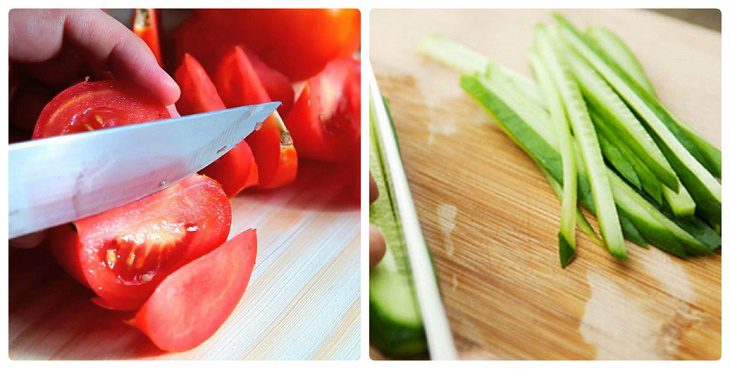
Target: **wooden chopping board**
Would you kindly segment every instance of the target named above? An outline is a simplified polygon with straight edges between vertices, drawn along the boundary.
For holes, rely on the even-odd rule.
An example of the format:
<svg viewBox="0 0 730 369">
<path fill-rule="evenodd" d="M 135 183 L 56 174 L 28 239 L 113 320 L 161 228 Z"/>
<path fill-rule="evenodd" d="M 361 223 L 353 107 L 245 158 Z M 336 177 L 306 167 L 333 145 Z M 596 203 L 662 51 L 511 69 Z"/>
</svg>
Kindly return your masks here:
<svg viewBox="0 0 730 369">
<path fill-rule="evenodd" d="M 441 291 L 461 358 L 514 359 L 718 359 L 721 354 L 721 255 L 681 260 L 654 248 L 646 249 L 630 244 L 628 263 L 614 261 L 607 252 L 580 235 L 576 260 L 565 270 L 560 268 L 557 248 L 560 208 L 558 201 L 535 164 L 493 124 L 483 109 L 458 87 L 458 74 L 418 55 L 415 46 L 428 33 L 447 35 L 522 73 L 529 73 L 527 54 L 537 22 L 551 22 L 550 10 L 376 10 L 371 13 L 371 60 L 384 97 L 389 98 L 408 177 L 422 227 L 438 269 Z M 578 25 L 606 25 L 626 41 L 644 65 L 662 100 L 678 115 L 715 144 L 720 145 L 720 34 L 646 11 L 610 10 L 579 10 L 562 12 Z"/>
<path fill-rule="evenodd" d="M 143 334 L 121 322 L 131 316 L 102 309 L 90 302 L 91 292 L 81 286 L 59 268 L 45 247 L 32 250 L 10 250 L 9 317 L 9 355 L 12 359 L 356 359 L 360 354 L 360 210 L 351 199 L 350 177 L 345 173 L 323 164 L 304 162 L 295 184 L 273 191 L 247 191 L 232 200 L 233 218 L 231 237 L 249 228 L 256 228 L 258 236 L 257 262 L 246 293 L 236 309 L 214 336 L 193 350 L 173 354 L 160 351 Z"/>
</svg>

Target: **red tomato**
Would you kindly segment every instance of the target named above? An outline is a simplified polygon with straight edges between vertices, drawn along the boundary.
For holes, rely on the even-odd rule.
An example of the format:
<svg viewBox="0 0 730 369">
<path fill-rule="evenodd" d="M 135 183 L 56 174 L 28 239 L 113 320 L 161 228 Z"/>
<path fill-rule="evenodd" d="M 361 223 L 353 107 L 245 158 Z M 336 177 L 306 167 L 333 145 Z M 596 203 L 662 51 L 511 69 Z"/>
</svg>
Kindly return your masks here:
<svg viewBox="0 0 730 369">
<path fill-rule="evenodd" d="M 187 263 L 200 257 L 225 242 L 231 226 L 231 209 L 229 201 L 218 183 L 204 176 L 194 175 L 166 189 L 126 205 L 52 229 L 49 235 L 50 248 L 61 264 L 70 274 L 97 294 L 95 302 L 104 307 L 116 310 L 137 310 L 168 275 Z"/>
<path fill-rule="evenodd" d="M 298 151 L 302 157 L 331 162 L 345 162 L 360 157 L 360 138 L 361 134 L 360 123 L 360 62 L 352 58 L 343 58 L 331 62 L 321 73 L 307 81 L 295 104 L 286 119 Z"/>
<path fill-rule="evenodd" d="M 192 55 L 186 54 L 183 61 L 175 73 L 175 78 L 181 90 L 181 96 L 176 105 L 178 112 L 182 115 L 194 114 L 224 109 L 225 107 L 213 83 L 203 68 Z M 228 197 L 234 197 L 244 189 L 258 183 L 258 170 L 251 150 L 247 142 L 243 141 L 235 147 L 200 172 L 212 178 L 220 183 Z"/>
<path fill-rule="evenodd" d="M 264 62 L 288 76 L 293 81 L 303 80 L 320 72 L 330 60 L 350 55 L 359 49 L 360 41 L 360 12 L 356 9 L 205 9 L 195 12 L 207 26 L 235 41 L 228 46 L 243 44 L 259 55 Z"/>
<path fill-rule="evenodd" d="M 261 82 L 272 101 L 279 101 L 283 104 L 276 110 L 282 115 L 286 115 L 294 100 L 294 92 L 290 81 L 285 75 L 270 67 L 242 44 L 229 34 L 219 31 L 207 22 L 196 17 L 190 17 L 178 29 L 175 35 L 175 52 L 178 63 L 184 61 L 184 55 L 189 54 L 196 58 L 207 71 L 214 71 L 219 65 L 223 56 L 236 46 L 243 47 Z"/>
<path fill-rule="evenodd" d="M 120 81 L 106 80 L 93 82 L 84 81 L 70 87 L 56 96 L 45 106 L 36 123 L 33 135 L 34 139 L 120 126 L 169 118 L 169 113 L 165 107 L 153 99 L 140 94 L 138 90 L 130 85 Z"/>
<path fill-rule="evenodd" d="M 246 139 L 252 150 L 259 172 L 259 188 L 273 188 L 282 186 L 292 182 L 296 176 L 297 166 L 297 155 L 290 134 L 278 113 L 274 112 L 263 123 L 260 129 L 252 133 Z M 218 91 L 226 106 L 234 107 L 272 101 L 262 85 L 248 57 L 241 48 L 236 47 L 223 58 L 216 71 L 214 79 Z"/>
<path fill-rule="evenodd" d="M 142 39 L 149 47 L 156 59 L 159 65 L 163 65 L 160 43 L 160 15 L 159 10 L 146 8 L 142 9 L 138 8 L 133 10 L 132 19 L 132 31 Z"/>
<path fill-rule="evenodd" d="M 169 351 L 184 351 L 194 348 L 212 336 L 231 314 L 244 294 L 256 260 L 257 243 L 255 230 L 249 230 L 240 234 L 216 249 L 182 267 L 168 276 L 157 288 L 130 323 L 142 331 L 161 349 Z"/>
</svg>

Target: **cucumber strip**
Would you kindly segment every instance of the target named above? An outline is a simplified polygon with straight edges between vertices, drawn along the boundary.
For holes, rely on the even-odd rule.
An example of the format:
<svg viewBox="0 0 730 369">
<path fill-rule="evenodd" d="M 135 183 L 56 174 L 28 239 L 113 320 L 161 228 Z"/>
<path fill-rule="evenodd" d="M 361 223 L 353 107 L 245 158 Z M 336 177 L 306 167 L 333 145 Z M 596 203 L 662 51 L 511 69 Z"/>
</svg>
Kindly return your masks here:
<svg viewBox="0 0 730 369">
<path fill-rule="evenodd" d="M 630 218 L 622 208 L 618 207 L 619 220 L 621 223 L 622 231 L 624 235 L 625 239 L 630 241 L 643 248 L 649 248 L 649 244 L 647 240 L 642 236 L 638 228 L 634 224 Z"/>
<path fill-rule="evenodd" d="M 464 45 L 458 43 L 443 36 L 437 35 L 429 35 L 420 42 L 417 49 L 423 55 L 463 74 L 488 73 L 499 73 L 498 77 L 505 76 L 510 82 L 516 88 L 523 94 L 527 96 L 534 102 L 542 106 L 542 97 L 539 88 L 534 81 L 519 73 L 503 66 L 500 66 L 492 62 L 486 57 L 471 49 Z M 494 71 L 487 72 L 493 66 Z"/>
<path fill-rule="evenodd" d="M 538 42 L 538 48 L 539 56 L 535 54 L 530 54 L 530 62 L 539 85 L 542 90 L 548 105 L 548 109 L 554 130 L 557 134 L 562 159 L 563 177 L 563 196 L 561 202 L 561 225 L 558 237 L 561 265 L 564 269 L 568 265 L 575 255 L 576 246 L 575 241 L 576 214 L 577 204 L 577 173 L 573 149 L 572 136 L 569 124 L 558 89 L 548 70 L 547 63 L 557 63 L 557 60 L 542 62 L 552 56 L 544 49 L 545 45 Z"/>
<path fill-rule="evenodd" d="M 645 124 L 649 126 L 660 148 L 697 204 L 698 213 L 713 223 L 719 224 L 721 217 L 721 185 L 708 170 L 682 145 L 668 128 L 664 121 L 674 122 L 672 117 L 654 97 L 647 93 L 639 86 L 625 73 L 610 60 L 601 58 L 590 41 L 581 34 L 566 20 L 561 16 L 556 14 L 562 32 L 563 40 L 570 45 L 598 71 L 614 89 L 643 120 Z"/>
<path fill-rule="evenodd" d="M 427 352 L 425 331 L 412 282 L 405 242 L 402 232 L 397 207 L 390 183 L 390 177 L 379 143 L 376 123 L 371 121 L 370 128 L 371 141 L 370 154 L 370 167 L 371 173 L 380 190 L 380 197 L 370 205 L 370 222 L 379 227 L 386 241 L 387 247 L 383 261 L 370 271 L 370 294 L 369 292 L 371 342 L 385 355 L 397 357 L 420 355 Z M 373 121 L 376 116 L 371 110 L 370 116 Z"/>
<path fill-rule="evenodd" d="M 635 187 L 641 188 L 641 181 L 636 171 L 633 166 L 623 155 L 623 153 L 606 138 L 599 129 L 597 129 L 599 144 L 606 160 L 623 178 Z"/>
<path fill-rule="evenodd" d="M 525 77 L 498 64 L 490 62 L 484 72 L 485 76 L 492 84 L 504 87 L 525 99 L 529 99 L 532 104 L 526 104 L 532 109 L 541 110 L 543 115 L 548 107 L 540 86 L 536 84 L 530 79 L 525 80 Z"/>
<path fill-rule="evenodd" d="M 602 117 L 611 128 L 616 130 L 638 156 L 642 158 L 651 171 L 664 183 L 671 188 L 677 190 L 679 185 L 679 181 L 671 166 L 646 130 L 621 99 L 605 81 L 582 59 L 572 52 L 568 52 L 565 56 L 587 102 L 600 112 Z"/>
<path fill-rule="evenodd" d="M 586 35 L 593 40 L 600 49 L 604 55 L 610 55 L 623 70 L 634 79 L 634 81 L 652 95 L 657 96 L 653 86 L 640 63 L 629 47 L 616 35 L 605 27 L 597 27 L 589 26 L 586 31 Z"/>
<path fill-rule="evenodd" d="M 681 217 L 694 215 L 696 208 L 696 204 L 689 193 L 684 186 L 679 187 L 679 191 L 675 191 L 665 186 L 662 186 L 661 191 L 666 202 L 674 215 Z"/>
<path fill-rule="evenodd" d="M 596 244 L 600 246 L 605 247 L 605 245 L 586 218 L 582 211 L 576 206 L 576 215 L 577 213 L 576 225 Z M 548 172 L 544 168 L 540 168 L 549 184 L 555 193 L 557 198 L 562 204 L 563 198 L 563 189 L 560 183 Z"/>
<path fill-rule="evenodd" d="M 596 134 L 586 106 L 577 83 L 573 79 L 564 61 L 557 56 L 565 53 L 555 34 L 548 34 L 546 28 L 538 26 L 536 30 L 536 42 L 540 51 L 546 55 L 546 66 L 557 86 L 560 98 L 565 108 L 570 125 L 575 135 L 579 153 L 582 157 L 588 176 L 601 232 L 604 241 L 610 254 L 619 260 L 624 260 L 628 257 L 616 208 L 607 175 L 608 170 L 605 166 Z"/>
<path fill-rule="evenodd" d="M 609 178 L 614 189 L 617 203 L 621 203 L 623 208 L 627 209 L 628 212 L 637 208 L 641 209 L 642 217 L 646 219 L 647 221 L 653 219 L 659 227 L 664 229 L 664 232 L 668 231 L 671 235 L 677 239 L 687 255 L 703 255 L 714 251 L 663 214 L 649 203 L 640 195 L 631 189 L 618 175 L 613 172 L 609 172 Z M 678 252 L 677 255 L 682 255 Z"/>
<path fill-rule="evenodd" d="M 658 97 L 652 85 L 643 68 L 633 53 L 620 38 L 607 29 L 601 27 L 595 28 L 588 28 L 587 35 L 594 40 L 604 58 L 612 58 L 618 66 L 649 94 L 658 100 Z M 716 177 L 721 177 L 721 151 L 699 135 L 691 128 L 680 121 L 672 113 L 672 119 L 664 122 L 676 137 L 695 158 Z"/>
</svg>

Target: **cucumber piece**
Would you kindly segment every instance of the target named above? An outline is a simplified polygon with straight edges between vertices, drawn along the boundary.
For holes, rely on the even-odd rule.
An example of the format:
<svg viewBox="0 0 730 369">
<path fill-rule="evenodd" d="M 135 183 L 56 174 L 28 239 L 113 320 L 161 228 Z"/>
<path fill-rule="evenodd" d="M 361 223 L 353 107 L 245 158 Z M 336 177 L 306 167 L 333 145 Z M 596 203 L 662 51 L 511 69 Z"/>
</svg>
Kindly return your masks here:
<svg viewBox="0 0 730 369">
<path fill-rule="evenodd" d="M 616 35 L 605 27 L 595 27 L 589 26 L 586 31 L 586 35 L 593 40 L 601 51 L 603 55 L 611 56 L 614 60 L 627 74 L 633 78 L 635 82 L 643 88 L 649 93 L 656 96 L 653 86 L 640 63 L 628 46 Z"/>
<path fill-rule="evenodd" d="M 610 31 L 602 27 L 594 28 L 589 27 L 587 34 L 596 44 L 602 56 L 606 58 L 612 58 L 618 66 L 649 94 L 658 100 L 658 97 L 652 85 L 643 68 L 636 57 L 621 39 Z M 672 119 L 664 122 L 676 137 L 695 158 L 716 177 L 721 177 L 721 151 L 699 135 L 691 128 L 672 115 Z"/>
<path fill-rule="evenodd" d="M 615 205 L 607 176 L 607 172 L 596 134 L 586 106 L 578 86 L 567 67 L 564 60 L 557 56 L 565 53 L 557 39 L 557 34 L 548 34 L 546 28 L 538 26 L 536 30 L 536 37 L 538 48 L 547 55 L 546 65 L 557 86 L 561 101 L 565 108 L 570 125 L 575 135 L 579 154 L 583 159 L 590 184 L 600 229 L 603 239 L 611 255 L 620 260 L 624 260 L 628 257 Z"/>
<path fill-rule="evenodd" d="M 606 82 L 582 59 L 572 52 L 568 52 L 565 56 L 588 104 L 594 107 L 609 126 L 617 131 L 637 156 L 642 158 L 651 171 L 664 183 L 671 188 L 677 190 L 679 185 L 679 181 L 671 166 L 646 130 L 620 98 Z"/>
<path fill-rule="evenodd" d="M 655 98 L 646 92 L 639 86 L 611 60 L 600 56 L 591 40 L 585 37 L 576 30 L 574 26 L 561 16 L 556 14 L 559 23 L 563 40 L 568 44 L 590 64 L 614 89 L 643 121 L 650 128 L 650 132 L 660 148 L 680 179 L 696 202 L 698 213 L 713 223 L 720 224 L 721 214 L 721 185 L 708 170 L 682 145 L 668 127 L 666 122 L 676 123 L 671 115 Z"/>
<path fill-rule="evenodd" d="M 422 355 L 428 352 L 424 327 L 417 301 L 407 258 L 407 253 L 396 202 L 390 183 L 390 175 L 385 164 L 377 133 L 377 123 L 372 121 L 376 119 L 371 104 L 370 143 L 370 171 L 380 191 L 380 196 L 370 207 L 370 222 L 379 227 L 386 241 L 387 247 L 383 260 L 370 271 L 370 291 L 369 295 L 370 315 L 370 337 L 372 344 L 384 354 L 391 357 L 402 357 Z"/>
<path fill-rule="evenodd" d="M 622 177 L 635 187 L 641 188 L 641 181 L 636 171 L 631 163 L 626 159 L 618 148 L 605 137 L 599 129 L 597 129 L 599 144 L 606 160 Z"/>
<path fill-rule="evenodd" d="M 549 68 L 557 68 L 557 58 L 549 49 L 549 45 L 545 44 L 550 41 L 545 39 L 542 32 L 538 31 L 537 54 L 530 54 L 530 62 L 539 85 L 547 102 L 553 130 L 557 133 L 562 160 L 563 178 L 563 194 L 561 202 L 561 224 L 558 236 L 559 242 L 559 252 L 561 265 L 564 269 L 572 260 L 575 255 L 576 247 L 575 234 L 577 202 L 577 172 L 573 147 L 573 140 L 570 127 L 557 85 L 550 73 Z"/>
</svg>

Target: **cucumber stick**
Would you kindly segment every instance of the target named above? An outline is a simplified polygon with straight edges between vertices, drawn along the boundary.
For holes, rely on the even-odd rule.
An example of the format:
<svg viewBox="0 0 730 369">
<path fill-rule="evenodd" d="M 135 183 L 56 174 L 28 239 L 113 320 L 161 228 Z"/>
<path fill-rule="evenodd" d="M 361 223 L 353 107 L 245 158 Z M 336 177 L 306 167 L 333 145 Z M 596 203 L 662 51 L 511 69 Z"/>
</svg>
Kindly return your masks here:
<svg viewBox="0 0 730 369">
<path fill-rule="evenodd" d="M 658 99 L 653 86 L 637 58 L 621 39 L 610 31 L 602 27 L 589 27 L 586 33 L 596 44 L 603 57 L 609 57 L 640 86 L 649 94 Z M 672 115 L 672 121 L 663 121 L 677 138 L 694 157 L 699 161 L 716 177 L 721 177 L 721 151 L 700 136 L 692 129 Z"/>
<path fill-rule="evenodd" d="M 637 156 L 642 157 L 645 163 L 660 180 L 674 190 L 678 190 L 679 181 L 671 166 L 649 134 L 621 99 L 613 90 L 583 59 L 572 52 L 566 52 L 565 58 L 570 66 L 574 76 L 581 88 L 582 93 L 588 103 L 601 112 L 606 122 L 613 129 L 617 130 L 628 143 Z"/>
<path fill-rule="evenodd" d="M 370 222 L 380 228 L 387 245 L 386 253 L 382 261 L 370 271 L 370 292 L 369 296 L 370 312 L 370 334 L 373 345 L 386 355 L 393 357 L 400 357 L 422 355 L 427 352 L 425 332 L 413 285 L 397 207 L 390 183 L 390 176 L 379 144 L 376 121 L 370 123 L 370 171 L 380 191 L 380 196 L 370 207 Z M 371 111 L 371 120 L 377 116 Z"/>
<path fill-rule="evenodd" d="M 557 135 L 562 159 L 563 179 L 561 206 L 561 227 L 558 235 L 561 266 L 565 268 L 575 256 L 576 244 L 575 235 L 577 200 L 577 172 L 573 147 L 573 141 L 570 126 L 556 84 L 548 70 L 547 64 L 557 62 L 557 60 L 547 60 L 554 56 L 546 49 L 548 39 L 538 41 L 537 54 L 530 54 L 530 62 L 538 83 L 542 90 L 545 97 L 554 131 Z"/>
<path fill-rule="evenodd" d="M 578 148 L 578 153 L 582 158 L 586 168 L 601 233 L 609 253 L 618 259 L 623 260 L 627 258 L 627 253 L 616 208 L 607 174 L 608 170 L 605 165 L 603 157 L 595 130 L 579 88 L 572 76 L 564 60 L 559 57 L 565 53 L 554 31 L 550 33 L 544 26 L 538 26 L 536 30 L 536 42 L 540 54 L 545 56 L 544 61 L 548 70 L 556 85 L 559 96 L 567 114 L 568 121 L 575 135 Z"/>
<path fill-rule="evenodd" d="M 584 36 L 571 24 L 560 15 L 555 15 L 560 25 L 562 38 L 568 44 L 598 72 L 628 104 L 651 130 L 659 147 L 674 169 L 676 173 L 696 202 L 698 213 L 714 224 L 719 224 L 721 217 L 721 185 L 708 170 L 685 148 L 667 126 L 669 122 L 676 123 L 671 115 L 654 97 L 647 93 L 613 62 L 600 56 L 591 40 Z"/>
</svg>

